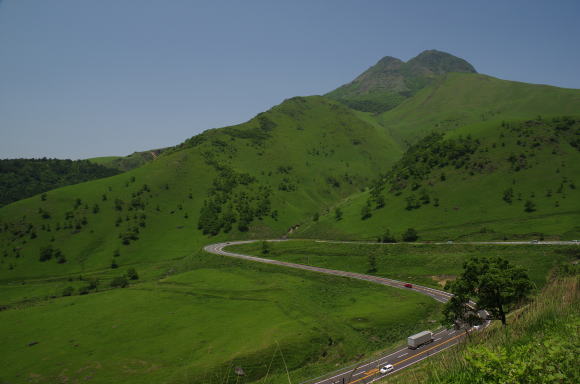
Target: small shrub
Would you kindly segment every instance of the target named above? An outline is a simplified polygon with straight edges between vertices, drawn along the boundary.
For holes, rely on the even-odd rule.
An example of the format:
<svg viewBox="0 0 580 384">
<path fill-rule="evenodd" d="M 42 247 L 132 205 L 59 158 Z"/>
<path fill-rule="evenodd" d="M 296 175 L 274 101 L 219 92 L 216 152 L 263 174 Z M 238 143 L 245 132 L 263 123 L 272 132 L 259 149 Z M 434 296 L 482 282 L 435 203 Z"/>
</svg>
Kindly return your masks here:
<svg viewBox="0 0 580 384">
<path fill-rule="evenodd" d="M 62 296 L 71 296 L 74 292 L 74 288 L 70 286 L 69 286 L 65 288 L 62 293 Z"/>
<path fill-rule="evenodd" d="M 136 272 L 135 268 L 129 268 L 126 273 L 126 277 L 130 280 L 138 280 L 139 278 L 137 271 Z"/>
<path fill-rule="evenodd" d="M 118 276 L 120 277 L 116 277 L 111 281 L 110 286 L 114 288 L 124 288 L 128 286 L 129 284 L 127 278 L 124 276 Z"/>
<path fill-rule="evenodd" d="M 413 228 L 409 228 L 403 233 L 402 238 L 405 242 L 413 242 L 417 240 L 418 240 L 419 237 L 417 231 Z"/>
<path fill-rule="evenodd" d="M 524 207 L 524 211 L 528 213 L 530 213 L 536 211 L 536 205 L 531 200 L 527 200 L 525 203 Z"/>
</svg>

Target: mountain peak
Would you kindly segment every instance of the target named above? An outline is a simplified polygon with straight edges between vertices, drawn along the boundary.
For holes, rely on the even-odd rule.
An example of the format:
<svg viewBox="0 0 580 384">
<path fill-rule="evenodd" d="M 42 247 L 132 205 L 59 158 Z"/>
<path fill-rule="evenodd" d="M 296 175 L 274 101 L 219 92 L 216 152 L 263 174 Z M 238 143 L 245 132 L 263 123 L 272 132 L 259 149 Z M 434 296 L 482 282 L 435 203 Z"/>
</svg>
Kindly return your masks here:
<svg viewBox="0 0 580 384">
<path fill-rule="evenodd" d="M 397 67 L 405 63 L 401 60 L 397 58 L 390 56 L 386 56 L 379 60 L 375 66 L 392 67 Z"/>
<path fill-rule="evenodd" d="M 436 50 L 425 50 L 415 57 L 406 63 L 410 67 L 415 68 L 420 67 L 429 71 L 433 74 L 439 75 L 451 72 L 478 73 L 473 66 L 465 60 L 448 53 Z"/>
<path fill-rule="evenodd" d="M 393 108 L 404 100 L 429 84 L 441 75 L 452 72 L 477 73 L 473 66 L 464 60 L 448 53 L 436 50 L 426 50 L 407 62 L 390 56 L 385 56 L 351 82 L 340 87 L 326 95 L 345 104 L 354 109 L 371 112 L 382 112 Z"/>
</svg>

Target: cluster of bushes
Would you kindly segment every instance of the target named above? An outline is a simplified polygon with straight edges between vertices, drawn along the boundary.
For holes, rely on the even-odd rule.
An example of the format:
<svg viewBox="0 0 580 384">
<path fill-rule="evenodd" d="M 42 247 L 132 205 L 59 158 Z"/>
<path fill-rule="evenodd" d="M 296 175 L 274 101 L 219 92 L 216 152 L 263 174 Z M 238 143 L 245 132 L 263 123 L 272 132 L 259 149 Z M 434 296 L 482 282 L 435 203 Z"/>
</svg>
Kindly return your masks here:
<svg viewBox="0 0 580 384">
<path fill-rule="evenodd" d="M 135 268 L 129 268 L 124 275 L 114 277 L 110 282 L 109 285 L 112 288 L 125 288 L 129 286 L 129 281 L 134 280 L 138 280 L 139 276 Z M 79 288 L 77 292 L 80 295 L 85 295 L 98 290 L 100 283 L 99 279 L 95 278 L 84 279 L 80 276 L 79 280 L 85 280 L 87 283 Z M 62 296 L 70 296 L 74 294 L 75 290 L 72 286 L 68 286 L 62 291 Z"/>
<path fill-rule="evenodd" d="M 246 173 L 239 173 L 226 166 L 220 166 L 219 175 L 215 178 L 201 209 L 198 223 L 198 227 L 204 234 L 214 236 L 222 231 L 226 233 L 232 230 L 233 226 L 237 223 L 237 229 L 243 232 L 248 230 L 250 225 L 254 219 L 261 219 L 269 214 L 275 216 L 271 208 L 271 189 L 265 186 L 251 187 L 257 180 Z"/>
<path fill-rule="evenodd" d="M 414 242 L 419 239 L 419 235 L 417 231 L 413 228 L 409 228 L 404 232 L 402 233 L 401 237 L 402 241 L 407 242 Z M 382 243 L 396 243 L 397 241 L 395 235 L 391 233 L 391 232 L 388 228 L 383 234 L 377 238 L 377 242 Z"/>
<path fill-rule="evenodd" d="M 416 190 L 422 181 L 436 168 L 442 168 L 449 165 L 459 169 L 467 165 L 471 157 L 476 151 L 480 141 L 470 137 L 470 136 L 444 140 L 444 135 L 440 133 L 432 133 L 418 142 L 418 143 L 410 147 L 400 160 L 394 165 L 391 171 L 387 174 L 385 179 L 389 182 L 393 191 L 400 191 L 410 185 Z"/>
<path fill-rule="evenodd" d="M 265 142 L 271 137 L 271 131 L 278 125 L 263 113 L 259 113 L 256 117 L 249 125 L 244 125 L 236 127 L 228 127 L 223 129 L 224 133 L 232 137 L 248 140 L 250 140 L 254 146 L 263 146 Z"/>
<path fill-rule="evenodd" d="M 66 263 L 67 260 L 61 250 L 57 248 L 55 248 L 51 245 L 50 245 L 40 248 L 40 250 L 39 261 L 44 262 L 53 259 L 53 258 L 60 264 Z"/>
</svg>

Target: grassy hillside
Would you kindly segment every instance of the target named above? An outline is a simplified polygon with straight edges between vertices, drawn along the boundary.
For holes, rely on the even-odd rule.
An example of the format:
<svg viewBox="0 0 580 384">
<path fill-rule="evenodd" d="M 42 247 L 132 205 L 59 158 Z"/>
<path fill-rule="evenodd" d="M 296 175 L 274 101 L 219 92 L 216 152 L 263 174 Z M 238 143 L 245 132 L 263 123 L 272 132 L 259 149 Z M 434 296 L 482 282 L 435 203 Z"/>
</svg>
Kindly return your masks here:
<svg viewBox="0 0 580 384">
<path fill-rule="evenodd" d="M 381 177 L 371 190 L 350 196 L 337 206 L 343 215 L 337 220 L 336 210 L 330 210 L 317 221 L 301 227 L 296 236 L 343 239 L 365 239 L 376 240 L 388 230 L 399 242 L 407 228 L 417 229 L 420 240 L 486 239 L 499 240 L 525 238 L 576 239 L 580 237 L 580 191 L 577 187 L 580 182 L 580 118 L 556 118 L 508 121 L 492 121 L 459 128 L 445 135 L 433 134 L 412 146 L 390 172 Z"/>
<path fill-rule="evenodd" d="M 355 192 L 369 181 L 376 169 L 392 163 L 401 153 L 378 128 L 359 119 L 356 114 L 337 103 L 320 98 L 294 98 L 243 125 L 207 132 L 182 145 L 180 149 L 142 167 L 114 177 L 50 191 L 44 200 L 37 197 L 16 202 L 0 210 L 0 244 L 3 250 L 0 273 L 3 279 L 25 278 L 58 275 L 108 269 L 117 250 L 120 255 L 116 259 L 119 266 L 160 261 L 184 256 L 204 244 L 215 240 L 197 230 L 199 215 L 204 204 L 220 204 L 217 216 L 224 216 L 228 208 L 232 210 L 234 224 L 228 235 L 235 238 L 250 236 L 281 236 L 293 225 L 325 205 L 330 206 L 335 200 Z M 41 249 L 47 247 L 61 251 L 66 262 L 58 263 L 59 255 L 45 262 L 39 262 Z M 242 219 L 246 220 L 247 227 L 239 229 Z M 226 229 L 221 227 L 217 231 L 223 235 Z"/>
<path fill-rule="evenodd" d="M 580 89 L 566 89 L 543 85 L 537 85 L 503 80 L 480 74 L 462 73 L 450 73 L 441 76 L 429 86 L 421 90 L 413 97 L 404 102 L 396 108 L 378 115 L 377 119 L 390 133 L 395 139 L 402 143 L 408 142 L 413 143 L 433 131 L 445 132 L 476 123 L 504 119 L 532 119 L 539 115 L 560 115 L 580 113 Z"/>
</svg>

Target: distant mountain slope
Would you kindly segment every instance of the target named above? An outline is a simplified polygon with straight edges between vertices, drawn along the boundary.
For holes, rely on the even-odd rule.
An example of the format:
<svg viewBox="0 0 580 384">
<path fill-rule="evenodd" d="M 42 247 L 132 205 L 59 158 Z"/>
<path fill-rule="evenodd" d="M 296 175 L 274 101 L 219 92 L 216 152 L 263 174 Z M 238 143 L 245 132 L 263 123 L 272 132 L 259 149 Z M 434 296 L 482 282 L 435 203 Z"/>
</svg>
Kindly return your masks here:
<svg viewBox="0 0 580 384">
<path fill-rule="evenodd" d="M 580 117 L 539 118 L 526 120 L 491 121 L 463 127 L 446 134 L 431 134 L 410 148 L 394 167 L 377 182 L 371 190 L 350 197 L 337 206 L 343 212 L 341 220 L 337 220 L 334 210 L 329 212 L 318 221 L 302 227 L 297 236 L 354 239 L 378 239 L 388 230 L 400 241 L 403 233 L 409 228 L 417 229 L 421 240 L 474 239 L 489 239 L 498 240 L 524 238 L 579 239 L 580 233 Z"/>
<path fill-rule="evenodd" d="M 434 81 L 438 76 L 453 72 L 477 73 L 472 65 L 464 60 L 444 52 L 428 49 L 406 63 L 396 58 L 388 56 L 383 58 L 376 64 L 364 72 L 353 81 L 330 92 L 326 96 L 342 102 L 354 109 L 377 113 L 392 109 L 403 101 Z"/>
<path fill-rule="evenodd" d="M 0 159 L 0 206 L 57 188 L 115 175 L 120 172 L 85 160 L 71 160 L 49 159 Z"/>
<path fill-rule="evenodd" d="M 126 156 L 117 156 L 99 157 L 87 159 L 89 161 L 93 163 L 98 164 L 124 172 L 136 168 L 156 159 L 161 153 L 165 152 L 168 148 L 164 148 L 160 149 L 157 149 L 139 152 L 134 152 L 133 154 Z"/>
<path fill-rule="evenodd" d="M 117 258 L 117 265 L 153 262 L 185 255 L 203 244 L 225 238 L 282 236 L 295 224 L 367 185 L 377 172 L 384 171 L 401 156 L 401 151 L 380 126 L 366 122 L 358 114 L 337 102 L 320 97 L 299 97 L 288 100 L 242 125 L 207 131 L 187 141 L 170 153 L 140 167 L 114 177 L 50 191 L 45 202 L 38 198 L 22 200 L 0 209 L 0 246 L 6 255 L 0 268 L 0 279 L 68 273 L 78 273 L 83 270 L 108 270 L 117 248 L 121 256 Z M 46 247 L 58 248 L 67 261 L 59 264 L 56 256 L 45 262 L 39 261 L 42 249 Z"/>
<path fill-rule="evenodd" d="M 452 73 L 440 77 L 430 85 L 394 109 L 376 116 L 377 121 L 388 129 L 389 133 L 401 143 L 413 143 L 432 131 L 443 132 L 456 129 L 465 125 L 496 119 L 510 119 L 531 118 L 542 115 L 580 114 L 580 90 L 560 88 L 546 85 L 537 85 L 503 80 L 484 75 L 464 73 Z"/>
</svg>

